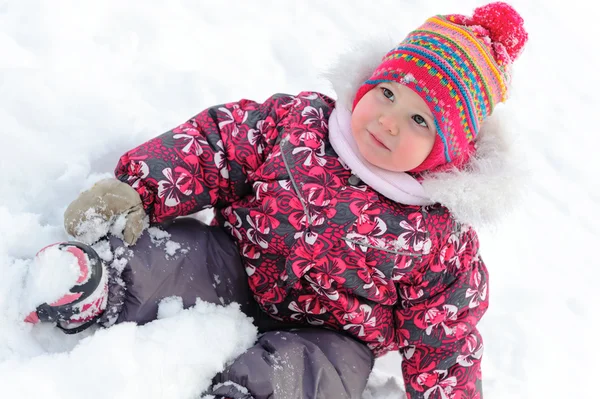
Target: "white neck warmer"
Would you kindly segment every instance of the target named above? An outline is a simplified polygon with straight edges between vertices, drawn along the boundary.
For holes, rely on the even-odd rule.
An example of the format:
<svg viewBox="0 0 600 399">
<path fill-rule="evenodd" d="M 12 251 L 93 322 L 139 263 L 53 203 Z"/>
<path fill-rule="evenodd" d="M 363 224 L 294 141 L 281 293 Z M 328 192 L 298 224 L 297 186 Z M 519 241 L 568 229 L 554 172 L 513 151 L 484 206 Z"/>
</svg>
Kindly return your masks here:
<svg viewBox="0 0 600 399">
<path fill-rule="evenodd" d="M 360 153 L 351 131 L 351 112 L 342 107 L 336 107 L 332 112 L 329 119 L 329 138 L 332 146 L 344 163 L 365 183 L 384 196 L 396 202 L 407 205 L 427 205 L 433 203 L 427 197 L 423 188 L 419 182 L 407 173 L 389 171 L 378 167 L 368 162 Z"/>
</svg>

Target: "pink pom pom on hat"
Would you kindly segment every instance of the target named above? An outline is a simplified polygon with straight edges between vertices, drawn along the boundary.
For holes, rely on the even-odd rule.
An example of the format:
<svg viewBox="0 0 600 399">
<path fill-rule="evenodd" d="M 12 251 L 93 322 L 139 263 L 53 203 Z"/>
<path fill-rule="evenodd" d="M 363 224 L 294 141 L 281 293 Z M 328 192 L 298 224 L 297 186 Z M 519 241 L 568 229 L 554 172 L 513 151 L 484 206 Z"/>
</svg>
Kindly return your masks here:
<svg viewBox="0 0 600 399">
<path fill-rule="evenodd" d="M 432 151 L 423 163 L 409 172 L 437 171 L 464 166 L 474 151 L 474 143 L 482 123 L 492 112 L 496 104 L 506 101 L 507 87 L 510 82 L 510 67 L 521 52 L 528 38 L 523 19 L 510 5 L 502 2 L 495 2 L 475 9 L 472 17 L 460 15 L 435 16 L 430 18 L 419 28 L 409 33 L 401 43 L 385 55 L 381 63 L 355 94 L 354 107 L 367 92 L 382 82 L 395 81 L 412 89 L 427 103 L 435 119 L 437 134 Z"/>
</svg>

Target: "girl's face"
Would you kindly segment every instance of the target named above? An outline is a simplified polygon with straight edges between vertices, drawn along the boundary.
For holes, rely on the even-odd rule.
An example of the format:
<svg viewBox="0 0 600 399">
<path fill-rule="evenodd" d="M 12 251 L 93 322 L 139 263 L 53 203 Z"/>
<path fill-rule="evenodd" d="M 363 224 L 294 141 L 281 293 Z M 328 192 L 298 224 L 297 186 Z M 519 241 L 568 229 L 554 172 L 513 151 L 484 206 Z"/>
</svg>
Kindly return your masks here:
<svg viewBox="0 0 600 399">
<path fill-rule="evenodd" d="M 395 82 L 386 82 L 378 85 L 365 94 L 356 105 L 351 118 L 351 128 L 361 154 L 366 160 L 374 165 L 386 170 L 398 172 L 406 172 L 418 166 L 427 158 L 433 147 L 436 135 L 436 131 L 433 117 L 425 101 L 409 88 Z"/>
</svg>

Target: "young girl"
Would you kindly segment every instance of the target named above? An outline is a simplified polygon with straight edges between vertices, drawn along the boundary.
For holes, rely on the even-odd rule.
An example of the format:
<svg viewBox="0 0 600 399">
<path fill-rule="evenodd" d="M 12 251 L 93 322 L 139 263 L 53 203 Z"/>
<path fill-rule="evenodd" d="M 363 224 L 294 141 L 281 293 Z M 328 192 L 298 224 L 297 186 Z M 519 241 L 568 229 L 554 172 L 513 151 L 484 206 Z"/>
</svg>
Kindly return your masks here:
<svg viewBox="0 0 600 399">
<path fill-rule="evenodd" d="M 181 125 L 123 154 L 115 171 L 117 179 L 101 181 L 74 201 L 65 212 L 65 226 L 70 234 L 80 238 L 90 231 L 88 224 L 126 220 L 116 227 L 131 251 L 125 286 L 127 292 L 168 279 L 163 291 L 134 301 L 139 308 L 151 302 L 152 310 L 139 317 L 129 310 L 126 298 L 112 319 L 146 322 L 154 316 L 157 296 L 179 295 L 187 298 L 245 302 L 243 287 L 214 295 L 212 270 L 227 270 L 233 283 L 243 271 L 257 308 L 246 307 L 264 332 L 257 343 L 217 377 L 210 393 L 220 398 L 298 398 L 331 397 L 360 398 L 375 357 L 398 349 L 403 357 L 402 369 L 408 398 L 480 398 L 482 339 L 475 326 L 488 307 L 488 273 L 479 253 L 478 238 L 473 226 L 489 222 L 503 211 L 507 156 L 502 134 L 487 121 L 496 105 L 506 100 L 511 67 L 527 40 L 522 18 L 506 3 L 493 3 L 476 9 L 471 17 L 459 15 L 433 16 L 389 52 L 373 55 L 373 49 L 354 53 L 342 60 L 334 80 L 338 101 L 318 93 L 276 94 L 261 104 L 247 100 L 211 107 Z M 163 253 L 153 258 L 146 249 L 145 217 L 152 223 L 164 223 L 209 207 L 216 208 L 215 227 L 179 221 L 166 229 L 194 249 L 180 256 L 190 263 L 192 272 L 210 282 L 202 287 L 180 278 L 183 269 L 168 264 Z M 104 317 L 114 299 L 108 283 L 98 283 L 102 295 L 82 295 L 89 299 L 65 310 L 68 300 L 58 305 L 44 305 L 29 318 L 59 321 L 67 330 Z M 213 262 L 204 259 L 214 247 L 229 254 Z M 222 226 L 235 242 L 217 236 Z M 75 253 L 86 250 L 71 245 L 61 244 Z M 161 267 L 159 278 L 146 270 Z M 230 254 L 230 248 L 238 249 L 239 257 Z M 123 245 L 114 236 L 112 246 Z"/>
</svg>

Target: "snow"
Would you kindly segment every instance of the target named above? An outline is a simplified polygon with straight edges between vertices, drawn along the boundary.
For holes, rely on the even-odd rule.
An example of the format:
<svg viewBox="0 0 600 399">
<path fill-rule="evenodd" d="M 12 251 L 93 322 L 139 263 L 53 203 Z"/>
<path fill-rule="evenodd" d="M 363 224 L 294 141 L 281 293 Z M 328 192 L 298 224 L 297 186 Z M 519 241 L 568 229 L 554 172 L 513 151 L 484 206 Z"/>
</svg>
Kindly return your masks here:
<svg viewBox="0 0 600 399">
<path fill-rule="evenodd" d="M 156 247 L 164 246 L 165 253 L 165 258 L 169 258 L 176 257 L 180 251 L 183 254 L 189 252 L 189 248 L 183 248 L 180 243 L 170 240 L 171 236 L 168 232 L 158 227 L 149 227 L 148 231 L 152 244 L 158 246 Z"/>
<path fill-rule="evenodd" d="M 21 303 L 24 309 L 32 310 L 42 303 L 52 303 L 59 299 L 75 285 L 81 273 L 77 257 L 68 251 L 64 251 L 57 246 L 52 246 L 42 250 L 30 263 L 27 267 L 27 274 Z"/>
<path fill-rule="evenodd" d="M 70 351 L 37 356 L 31 358 L 11 357 L 0 363 L 0 375 L 2 379 L 0 393 L 1 397 L 17 397 L 72 398 L 132 398 L 197 398 L 210 384 L 213 376 L 223 369 L 224 361 L 230 361 L 241 354 L 256 338 L 256 330 L 249 319 L 242 316 L 237 305 L 225 307 L 198 302 L 195 307 L 177 312 L 140 327 L 132 323 L 122 323 L 107 329 L 98 330 L 91 336 L 80 341 L 76 347 Z"/>
<path fill-rule="evenodd" d="M 237 388 L 241 393 L 243 393 L 247 394 L 248 392 L 248 390 L 244 387 L 231 381 L 225 381 L 227 382 L 216 384 L 215 385 L 215 389 L 217 389 L 223 386 L 233 386 Z"/>
<path fill-rule="evenodd" d="M 0 0 L 0 171 L 0 356 L 0 397 L 62 398 L 84 394 L 88 397 L 194 397 L 214 373 L 253 341 L 255 334 L 246 318 L 234 308 L 218 308 L 202 304 L 183 312 L 172 302 L 161 319 L 140 327 L 127 324 L 71 336 L 45 325 L 32 327 L 22 322 L 30 296 L 24 285 L 34 254 L 48 244 L 65 240 L 62 215 L 69 202 L 99 179 L 110 177 L 119 156 L 136 145 L 179 124 L 209 106 L 248 97 L 260 101 L 274 93 L 313 90 L 334 94 L 321 74 L 348 45 L 369 36 L 401 37 L 428 17 L 440 13 L 467 13 L 485 1 L 382 1 L 375 3 L 359 1 L 295 2 L 266 1 L 244 2 L 140 1 Z M 481 231 L 482 254 L 490 271 L 490 308 L 480 325 L 486 346 L 482 361 L 486 399 L 594 397 L 597 368 L 598 284 L 600 265 L 593 251 L 600 242 L 598 164 L 600 138 L 596 131 L 599 55 L 595 50 L 600 28 L 585 1 L 510 0 L 524 17 L 531 41 L 515 66 L 510 101 L 503 108 L 526 156 L 522 165 L 532 172 L 521 207 L 494 230 Z M 377 360 L 365 399 L 401 398 L 400 358 L 394 353 Z"/>
<path fill-rule="evenodd" d="M 164 298 L 161 302 L 161 306 L 159 306 L 159 310 L 157 314 L 157 318 L 161 319 L 173 316 L 180 312 L 183 308 L 183 301 L 181 297 L 170 297 Z"/>
<path fill-rule="evenodd" d="M 107 218 L 95 209 L 91 208 L 84 212 L 85 216 L 84 220 L 79 224 L 76 227 L 75 231 L 77 240 L 86 244 L 90 245 L 97 241 L 101 238 L 106 235 L 112 230 L 122 232 L 123 230 L 125 219 L 124 215 L 121 215 L 115 218 L 105 219 Z M 113 229 L 113 224 L 116 227 Z"/>
</svg>

